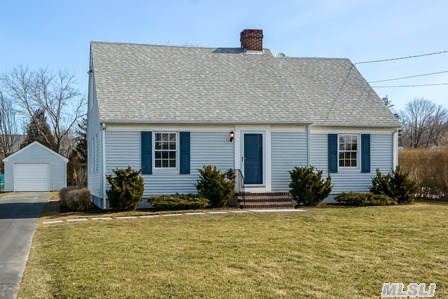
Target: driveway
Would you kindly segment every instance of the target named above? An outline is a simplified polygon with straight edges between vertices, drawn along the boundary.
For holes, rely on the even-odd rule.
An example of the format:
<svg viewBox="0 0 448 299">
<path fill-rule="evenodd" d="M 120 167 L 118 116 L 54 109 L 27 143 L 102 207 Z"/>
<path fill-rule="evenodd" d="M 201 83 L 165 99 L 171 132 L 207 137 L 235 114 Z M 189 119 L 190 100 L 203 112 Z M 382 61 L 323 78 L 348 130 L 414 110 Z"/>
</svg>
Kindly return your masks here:
<svg viewBox="0 0 448 299">
<path fill-rule="evenodd" d="M 43 207 L 48 200 L 50 193 L 26 192 L 28 193 L 16 193 L 0 198 L 0 298 L 15 298 L 18 290 L 19 284 L 21 280 L 28 256 L 32 240 L 36 227 L 37 220 L 41 214 Z"/>
</svg>

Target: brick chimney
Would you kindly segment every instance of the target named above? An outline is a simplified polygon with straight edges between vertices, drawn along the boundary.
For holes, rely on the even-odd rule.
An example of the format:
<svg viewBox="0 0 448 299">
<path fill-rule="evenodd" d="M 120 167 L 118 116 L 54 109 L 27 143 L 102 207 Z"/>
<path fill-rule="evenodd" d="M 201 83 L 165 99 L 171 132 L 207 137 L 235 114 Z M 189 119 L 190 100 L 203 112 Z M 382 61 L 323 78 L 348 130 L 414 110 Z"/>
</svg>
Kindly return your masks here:
<svg viewBox="0 0 448 299">
<path fill-rule="evenodd" d="M 241 47 L 247 50 L 254 51 L 262 51 L 263 47 L 262 45 L 263 35 L 263 31 L 259 29 L 245 29 L 240 33 L 240 37 Z"/>
</svg>

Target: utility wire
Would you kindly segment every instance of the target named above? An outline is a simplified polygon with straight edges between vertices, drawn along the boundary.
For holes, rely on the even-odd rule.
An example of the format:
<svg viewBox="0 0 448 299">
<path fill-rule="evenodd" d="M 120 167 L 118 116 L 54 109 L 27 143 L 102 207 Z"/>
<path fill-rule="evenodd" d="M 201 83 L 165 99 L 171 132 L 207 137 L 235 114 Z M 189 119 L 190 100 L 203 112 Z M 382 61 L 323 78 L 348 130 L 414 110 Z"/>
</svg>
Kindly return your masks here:
<svg viewBox="0 0 448 299">
<path fill-rule="evenodd" d="M 420 77 L 434 75 L 446 73 L 448 73 L 448 70 L 444 71 L 430 73 L 415 75 L 403 77 L 392 78 L 388 79 L 372 81 L 368 82 L 370 83 L 375 83 L 391 81 L 406 79 Z"/>
<path fill-rule="evenodd" d="M 331 113 L 333 108 L 335 104 L 338 100 L 343 88 L 347 82 L 350 75 L 352 71 L 355 67 L 354 63 L 353 65 L 352 63 L 351 66 L 347 73 L 347 74 L 335 98 L 332 102 L 329 109 L 327 114 L 324 120 L 324 122 L 326 122 Z"/>
<path fill-rule="evenodd" d="M 355 65 L 363 64 L 376 63 L 392 61 L 407 59 L 417 58 L 427 56 L 443 54 L 448 53 L 448 49 L 443 51 L 434 52 L 428 53 L 415 55 L 400 57 L 384 59 L 367 61 L 356 62 Z"/>
<path fill-rule="evenodd" d="M 444 83 L 440 83 L 428 84 L 423 84 L 405 85 L 385 85 L 371 86 L 374 88 L 399 88 L 404 87 L 418 87 L 433 86 L 437 86 L 448 85 L 448 82 Z"/>
</svg>

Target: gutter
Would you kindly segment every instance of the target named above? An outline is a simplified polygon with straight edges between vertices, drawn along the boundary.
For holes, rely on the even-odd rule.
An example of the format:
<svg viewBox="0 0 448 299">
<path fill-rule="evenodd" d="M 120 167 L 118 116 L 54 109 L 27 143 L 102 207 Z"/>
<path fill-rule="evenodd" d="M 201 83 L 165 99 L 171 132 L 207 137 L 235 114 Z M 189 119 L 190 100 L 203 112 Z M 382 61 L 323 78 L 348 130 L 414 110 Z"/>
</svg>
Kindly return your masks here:
<svg viewBox="0 0 448 299">
<path fill-rule="evenodd" d="M 310 129 L 310 124 L 306 126 L 307 136 L 307 162 L 308 166 L 311 166 L 311 159 L 310 154 L 311 156 L 311 150 Z"/>
</svg>

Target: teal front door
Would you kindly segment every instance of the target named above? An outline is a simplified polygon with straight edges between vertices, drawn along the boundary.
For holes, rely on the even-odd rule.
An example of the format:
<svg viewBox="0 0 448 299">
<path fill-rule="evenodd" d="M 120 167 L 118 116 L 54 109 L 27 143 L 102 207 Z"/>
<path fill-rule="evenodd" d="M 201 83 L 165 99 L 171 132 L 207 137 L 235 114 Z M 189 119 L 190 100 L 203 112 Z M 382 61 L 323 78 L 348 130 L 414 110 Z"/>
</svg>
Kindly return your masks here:
<svg viewBox="0 0 448 299">
<path fill-rule="evenodd" d="M 244 174 L 245 184 L 259 185 L 263 184 L 263 134 L 244 134 Z"/>
</svg>

